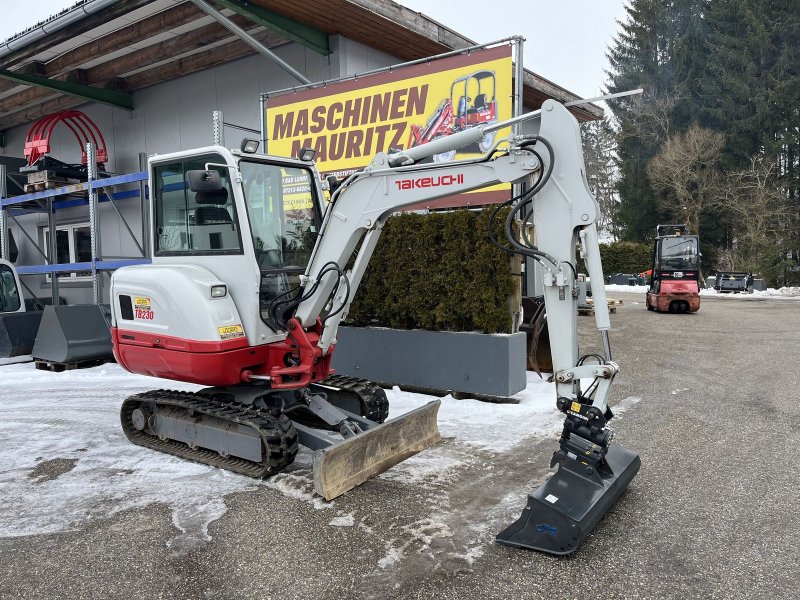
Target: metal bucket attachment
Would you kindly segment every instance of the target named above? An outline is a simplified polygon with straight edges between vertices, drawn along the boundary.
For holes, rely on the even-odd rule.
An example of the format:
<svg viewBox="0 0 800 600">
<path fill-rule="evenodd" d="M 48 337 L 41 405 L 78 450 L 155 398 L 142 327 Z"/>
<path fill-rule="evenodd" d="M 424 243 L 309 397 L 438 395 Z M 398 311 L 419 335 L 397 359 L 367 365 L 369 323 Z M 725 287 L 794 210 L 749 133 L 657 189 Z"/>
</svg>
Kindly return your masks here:
<svg viewBox="0 0 800 600">
<path fill-rule="evenodd" d="M 617 444 L 610 444 L 607 450 L 603 472 L 587 473 L 587 467 L 576 460 L 565 457 L 561 459 L 558 470 L 552 477 L 529 496 L 527 505 L 519 519 L 497 535 L 496 541 L 503 544 L 559 555 L 566 555 L 575 551 L 609 509 L 626 489 L 639 470 L 641 462 L 638 454 Z"/>
<path fill-rule="evenodd" d="M 106 319 L 103 307 L 95 305 L 76 305 L 60 306 L 46 306 L 32 352 L 34 359 L 56 363 L 75 363 L 84 361 L 112 359 L 113 354 L 109 323 Z"/>
<path fill-rule="evenodd" d="M 314 483 L 315 491 L 329 501 L 336 497 L 436 443 L 441 439 L 437 424 L 437 417 L 440 401 L 435 400 L 402 416 L 370 429 L 329 447 L 315 452 L 313 461 Z"/>
<path fill-rule="evenodd" d="M 36 338 L 42 316 L 42 311 L 20 312 L 0 314 L 0 358 L 11 358 L 31 354 Z"/>
</svg>

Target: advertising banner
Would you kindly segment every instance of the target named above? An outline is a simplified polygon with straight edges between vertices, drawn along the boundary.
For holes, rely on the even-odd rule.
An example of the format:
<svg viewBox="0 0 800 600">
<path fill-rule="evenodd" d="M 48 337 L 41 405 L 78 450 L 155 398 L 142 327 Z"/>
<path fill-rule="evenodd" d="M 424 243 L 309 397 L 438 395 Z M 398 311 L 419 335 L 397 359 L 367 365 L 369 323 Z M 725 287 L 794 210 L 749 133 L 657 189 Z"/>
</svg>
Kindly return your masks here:
<svg viewBox="0 0 800 600">
<path fill-rule="evenodd" d="M 512 49 L 509 44 L 399 68 L 362 77 L 269 97 L 266 104 L 266 136 L 269 154 L 296 156 L 301 148 L 310 147 L 316 151 L 315 161 L 324 178 L 331 173 L 342 178 L 366 166 L 377 152 L 413 147 L 478 125 L 509 119 L 512 115 Z M 430 203 L 430 207 L 480 205 L 501 202 L 509 198 L 510 183 Z M 431 157 L 434 162 L 478 156 L 491 149 L 495 142 L 511 133 L 509 128 L 486 135 L 478 144 Z"/>
</svg>

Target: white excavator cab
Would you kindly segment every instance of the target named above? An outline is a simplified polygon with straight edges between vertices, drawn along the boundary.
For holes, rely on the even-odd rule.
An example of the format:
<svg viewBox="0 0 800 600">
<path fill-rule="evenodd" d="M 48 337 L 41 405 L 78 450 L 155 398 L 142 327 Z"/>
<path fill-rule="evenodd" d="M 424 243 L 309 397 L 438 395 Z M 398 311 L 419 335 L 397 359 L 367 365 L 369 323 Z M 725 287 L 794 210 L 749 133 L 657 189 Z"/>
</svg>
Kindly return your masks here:
<svg viewBox="0 0 800 600">
<path fill-rule="evenodd" d="M 251 344 L 275 341 L 276 326 L 269 324 L 267 306 L 278 296 L 296 287 L 307 266 L 316 241 L 324 207 L 324 201 L 317 171 L 311 162 L 238 152 L 218 147 L 154 157 L 150 162 L 151 189 L 155 191 L 151 201 L 154 229 L 152 240 L 153 265 L 200 264 L 213 273 L 225 273 L 225 283 L 242 318 L 242 325 Z M 190 174 L 215 173 L 214 181 L 200 181 L 198 189 L 194 189 Z M 255 286 L 259 289 L 258 297 L 250 293 Z"/>
</svg>

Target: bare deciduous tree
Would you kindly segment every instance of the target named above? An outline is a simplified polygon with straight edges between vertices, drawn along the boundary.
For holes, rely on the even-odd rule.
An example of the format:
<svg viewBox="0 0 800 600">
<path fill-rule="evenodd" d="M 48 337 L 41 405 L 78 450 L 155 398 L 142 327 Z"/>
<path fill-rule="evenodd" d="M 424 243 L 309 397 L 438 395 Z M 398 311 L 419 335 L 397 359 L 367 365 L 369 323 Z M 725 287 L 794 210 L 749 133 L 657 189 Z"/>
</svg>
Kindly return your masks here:
<svg viewBox="0 0 800 600">
<path fill-rule="evenodd" d="M 600 215 L 598 226 L 602 234 L 610 237 L 614 240 L 618 240 L 620 236 L 620 227 L 616 220 L 618 199 L 616 188 L 618 173 L 615 160 L 616 148 L 615 134 L 606 119 L 582 124 L 581 131 L 587 182 L 590 190 L 598 202 L 600 209 Z"/>
<path fill-rule="evenodd" d="M 649 94 L 636 95 L 628 99 L 630 107 L 620 118 L 625 120 L 625 127 L 619 127 L 619 137 L 635 137 L 647 144 L 656 146 L 662 143 L 670 137 L 671 114 L 680 101 L 684 100 L 683 96 L 676 92 L 662 96 L 657 96 Z"/>
<path fill-rule="evenodd" d="M 692 233 L 700 234 L 700 216 L 703 210 L 718 202 L 723 186 L 723 177 L 717 167 L 718 162 L 725 139 L 723 134 L 693 125 L 684 133 L 677 133 L 666 140 L 658 153 L 648 164 L 648 173 L 655 189 L 664 192 L 660 198 L 660 206 L 677 222 L 685 222 Z"/>
<path fill-rule="evenodd" d="M 733 236 L 730 246 L 722 253 L 723 267 L 730 270 L 741 270 L 758 271 L 761 266 L 761 260 L 767 247 L 779 241 L 786 230 L 786 224 L 789 214 L 784 191 L 780 185 L 778 164 L 766 162 L 762 156 L 752 158 L 748 169 L 728 174 L 716 200 L 717 208 L 724 210 L 730 218 L 733 228 Z"/>
</svg>

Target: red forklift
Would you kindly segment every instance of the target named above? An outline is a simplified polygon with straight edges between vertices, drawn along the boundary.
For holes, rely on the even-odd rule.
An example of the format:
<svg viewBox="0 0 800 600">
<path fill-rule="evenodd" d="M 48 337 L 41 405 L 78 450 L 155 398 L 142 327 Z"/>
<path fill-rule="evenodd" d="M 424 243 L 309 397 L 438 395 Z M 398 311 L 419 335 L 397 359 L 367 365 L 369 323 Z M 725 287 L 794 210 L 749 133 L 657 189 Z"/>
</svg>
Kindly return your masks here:
<svg viewBox="0 0 800 600">
<path fill-rule="evenodd" d="M 699 308 L 700 255 L 698 235 L 686 235 L 686 225 L 658 225 L 654 247 L 652 272 L 646 296 L 646 305 L 648 310 L 663 312 L 696 312 Z"/>
<path fill-rule="evenodd" d="M 424 126 L 412 125 L 408 148 L 414 147 L 451 134 L 480 125 L 497 121 L 496 83 L 494 71 L 482 70 L 454 80 L 451 86 L 450 97 L 442 100 Z M 490 150 L 494 142 L 495 135 L 493 131 L 485 135 L 475 148 L 465 147 L 464 151 L 485 153 Z M 456 153 L 456 149 L 433 156 L 433 162 L 442 162 L 452 160 Z M 474 99 L 469 95 L 470 91 L 475 93 Z"/>
</svg>

